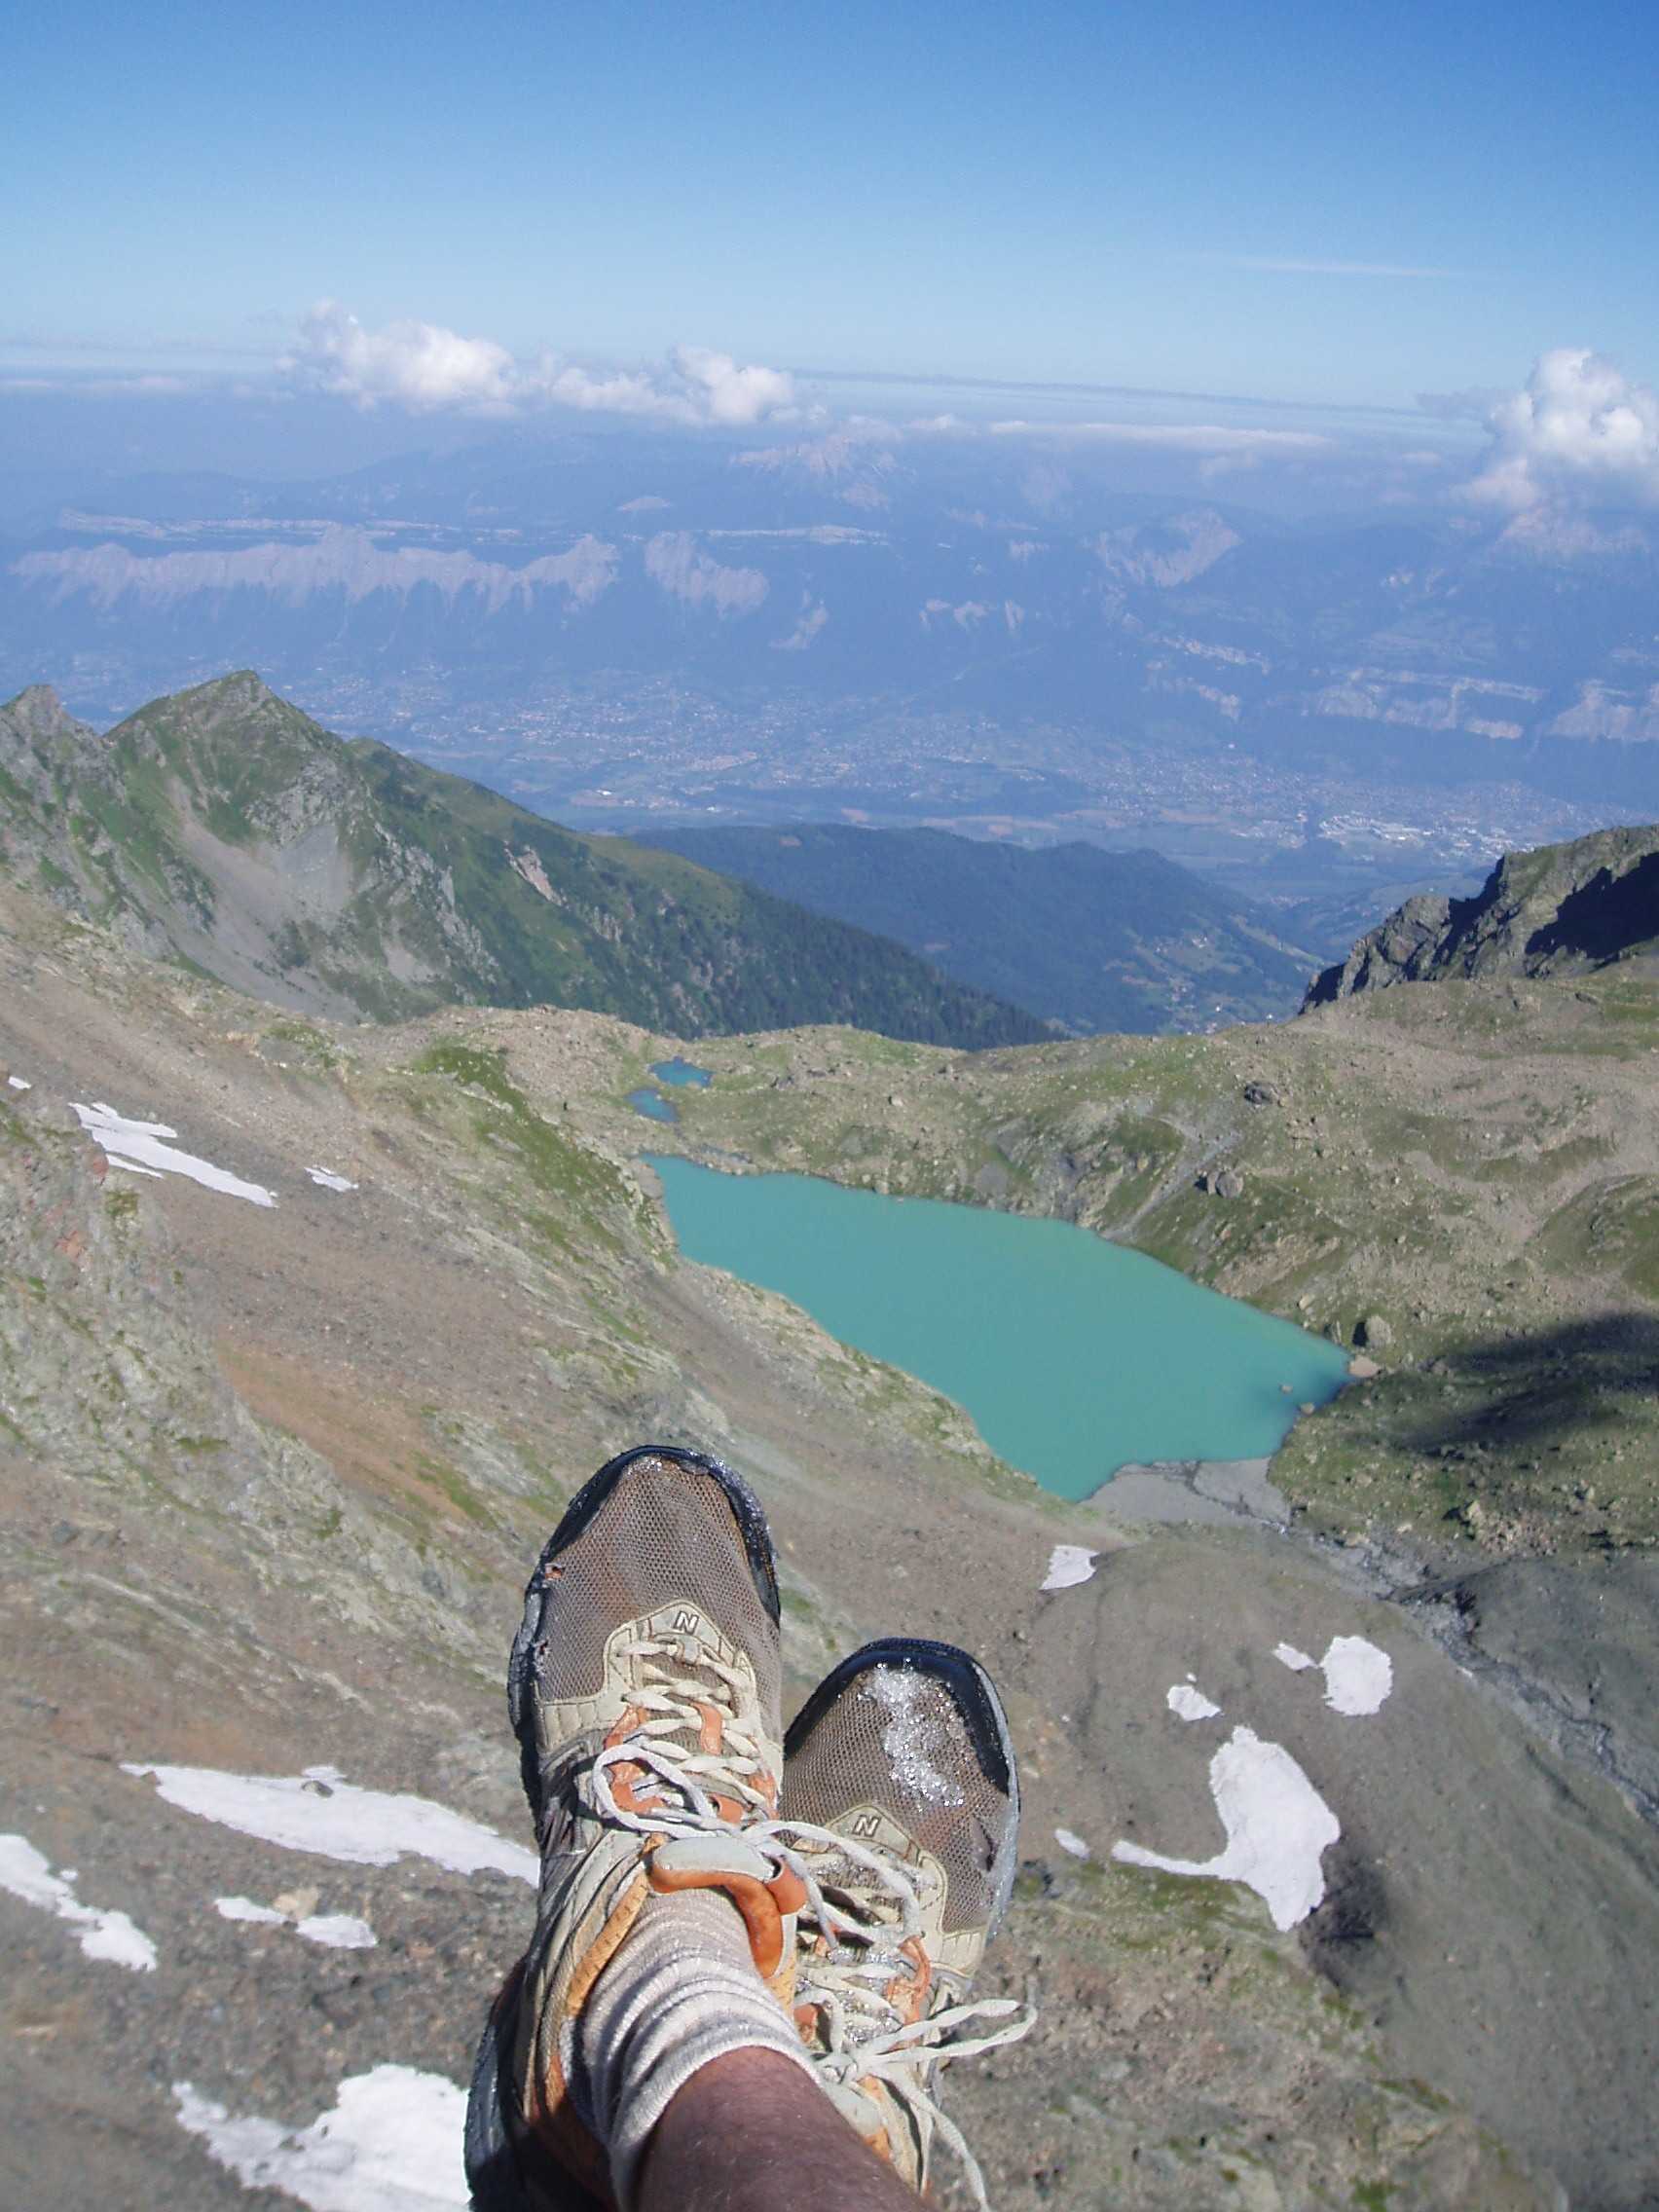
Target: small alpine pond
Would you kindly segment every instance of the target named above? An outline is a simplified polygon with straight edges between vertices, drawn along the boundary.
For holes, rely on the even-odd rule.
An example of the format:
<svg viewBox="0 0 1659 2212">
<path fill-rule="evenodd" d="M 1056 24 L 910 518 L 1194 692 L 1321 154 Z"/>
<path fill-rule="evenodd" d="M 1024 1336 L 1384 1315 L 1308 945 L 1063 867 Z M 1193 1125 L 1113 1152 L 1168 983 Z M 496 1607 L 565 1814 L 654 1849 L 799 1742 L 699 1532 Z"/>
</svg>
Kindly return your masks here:
<svg viewBox="0 0 1659 2212">
<path fill-rule="evenodd" d="M 1155 1261 L 1069 1224 L 928 1199 L 895 1198 L 795 1174 L 730 1175 L 675 1157 L 651 1156 L 682 1254 L 785 1295 L 842 1342 L 909 1373 L 964 1406 L 995 1453 L 1062 1496 L 1084 1498 L 1126 1462 L 1243 1458 L 1271 1455 L 1285 1438 L 1301 1402 L 1325 1403 L 1343 1385 L 1347 1356 L 1333 1343 L 1200 1286 Z"/>
<path fill-rule="evenodd" d="M 648 1073 L 660 1083 L 674 1088 L 706 1088 L 713 1082 L 712 1073 L 678 1054 L 666 1060 L 650 1064 Z M 679 1123 L 679 1110 L 671 1100 L 650 1086 L 643 1086 L 627 1093 L 627 1103 L 645 1118 L 668 1124 Z"/>
<path fill-rule="evenodd" d="M 708 1088 L 713 1081 L 712 1072 L 677 1054 L 666 1060 L 651 1064 L 649 1072 L 663 1083 L 675 1088 Z"/>
</svg>

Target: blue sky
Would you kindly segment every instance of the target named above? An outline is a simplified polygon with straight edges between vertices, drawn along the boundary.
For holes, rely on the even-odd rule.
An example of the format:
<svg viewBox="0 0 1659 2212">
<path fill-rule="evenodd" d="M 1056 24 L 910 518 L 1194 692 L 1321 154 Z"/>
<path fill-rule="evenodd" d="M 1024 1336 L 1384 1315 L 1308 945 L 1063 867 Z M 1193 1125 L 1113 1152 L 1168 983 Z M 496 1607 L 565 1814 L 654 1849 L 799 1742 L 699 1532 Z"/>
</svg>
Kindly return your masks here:
<svg viewBox="0 0 1659 2212">
<path fill-rule="evenodd" d="M 0 237 L 0 339 L 8 365 L 270 361 L 315 300 L 337 299 L 369 329 L 415 316 L 523 354 L 625 362 L 691 344 L 780 366 L 1093 382 L 1408 406 L 1418 391 L 1517 387 L 1548 348 L 1590 346 L 1643 381 L 1659 372 L 1651 259 L 1659 166 L 1652 104 L 1659 17 L 1650 7 L 1304 6 L 1028 7 L 489 6 L 98 6 L 35 4 L 7 53 L 8 220 Z"/>
</svg>

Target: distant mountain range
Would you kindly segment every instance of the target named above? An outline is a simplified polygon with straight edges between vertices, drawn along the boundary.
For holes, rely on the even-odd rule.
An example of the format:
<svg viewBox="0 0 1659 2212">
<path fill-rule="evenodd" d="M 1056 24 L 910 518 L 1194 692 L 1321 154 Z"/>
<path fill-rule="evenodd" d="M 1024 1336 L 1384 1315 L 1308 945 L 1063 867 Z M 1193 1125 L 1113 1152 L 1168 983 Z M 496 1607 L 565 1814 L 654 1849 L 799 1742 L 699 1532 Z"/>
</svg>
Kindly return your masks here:
<svg viewBox="0 0 1659 2212">
<path fill-rule="evenodd" d="M 811 908 L 895 938 L 952 976 L 1080 1031 L 1154 1032 L 1293 1013 L 1315 959 L 1283 941 L 1266 915 L 1219 893 L 1193 873 L 1151 852 L 1111 853 L 1080 843 L 1030 849 L 923 830 L 871 830 L 840 825 L 799 824 L 784 828 L 714 828 L 644 832 L 641 840 Z"/>
<path fill-rule="evenodd" d="M 1309 988 L 1309 1008 L 1399 982 L 1462 977 L 1553 976 L 1637 959 L 1659 964 L 1659 825 L 1603 830 L 1573 841 L 1504 855 L 1477 895 L 1463 900 L 1422 895 L 1409 900 L 1357 941 L 1346 960 L 1323 969 Z"/>
<path fill-rule="evenodd" d="M 971 1048 L 1034 1041 L 1051 1033 L 1041 1020 L 942 976 L 901 946 L 628 841 L 574 835 L 478 787 L 421 766 L 379 744 L 336 738 L 245 671 L 151 703 L 104 735 L 67 716 L 54 691 L 35 685 L 0 709 L 0 861 L 65 907 L 115 923 L 129 940 L 270 1001 L 327 1014 L 399 1018 L 450 1003 L 547 1004 L 604 1012 L 682 1036 L 834 1021 L 917 1041 Z"/>
<path fill-rule="evenodd" d="M 1229 502 L 1124 492 L 1113 457 L 1062 446 L 1037 463 L 1026 445 L 830 435 L 781 447 L 640 431 L 502 440 L 313 483 L 278 485 L 202 476 L 90 482 L 77 502 L 14 514 L 0 557 L 0 684 L 55 667 L 71 698 L 102 713 L 241 657 L 347 727 L 402 732 L 427 753 L 482 730 L 474 771 L 538 804 L 563 804 L 567 771 L 643 806 L 660 793 L 867 785 L 893 805 L 930 778 L 975 805 L 1013 806 L 1020 789 L 1052 812 L 1101 789 L 1105 757 L 1230 749 L 1279 769 L 1361 771 L 1375 784 L 1503 782 L 1575 801 L 1659 807 L 1659 525 L 1626 515 L 1476 517 L 1430 498 L 1354 519 L 1291 522 Z M 537 746 L 551 703 L 575 697 L 593 709 L 562 723 L 554 753 Z M 939 745 L 940 722 L 999 730 L 1002 742 Z M 642 723 L 653 743 L 647 791 L 626 782 Z M 880 744 L 865 755 L 858 734 L 881 721 Z"/>
</svg>

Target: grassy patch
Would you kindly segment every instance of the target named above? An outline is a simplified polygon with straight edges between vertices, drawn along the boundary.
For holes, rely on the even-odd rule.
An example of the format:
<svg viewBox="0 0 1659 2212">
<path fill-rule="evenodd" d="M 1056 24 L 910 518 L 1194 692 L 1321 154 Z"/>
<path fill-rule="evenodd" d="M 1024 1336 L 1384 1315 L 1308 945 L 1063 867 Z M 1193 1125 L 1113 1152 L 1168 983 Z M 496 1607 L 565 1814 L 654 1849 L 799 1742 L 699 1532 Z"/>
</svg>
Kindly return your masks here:
<svg viewBox="0 0 1659 2212">
<path fill-rule="evenodd" d="M 1580 1194 L 1548 1220 L 1536 1242 L 1545 1265 L 1587 1271 L 1615 1278 L 1643 1298 L 1659 1304 L 1659 1181 L 1643 1176 L 1601 1183 Z"/>
<path fill-rule="evenodd" d="M 618 1170 L 608 1161 L 562 1134 L 535 1111 L 509 1076 L 504 1052 L 450 1040 L 431 1046 L 415 1064 L 417 1073 L 441 1077 L 457 1084 L 488 1105 L 473 1118 L 473 1135 L 486 1150 L 510 1156 L 536 1191 L 554 1202 L 553 1209 L 537 1209 L 535 1222 L 544 1236 L 573 1255 L 590 1250 L 594 1238 L 615 1253 L 623 1246 L 615 1216 L 639 1211 Z"/>
<path fill-rule="evenodd" d="M 495 1528 L 495 1519 L 458 1469 L 445 1461 L 424 1453 L 416 1453 L 412 1462 L 415 1471 L 442 1494 L 461 1516 L 477 1527 Z"/>
</svg>

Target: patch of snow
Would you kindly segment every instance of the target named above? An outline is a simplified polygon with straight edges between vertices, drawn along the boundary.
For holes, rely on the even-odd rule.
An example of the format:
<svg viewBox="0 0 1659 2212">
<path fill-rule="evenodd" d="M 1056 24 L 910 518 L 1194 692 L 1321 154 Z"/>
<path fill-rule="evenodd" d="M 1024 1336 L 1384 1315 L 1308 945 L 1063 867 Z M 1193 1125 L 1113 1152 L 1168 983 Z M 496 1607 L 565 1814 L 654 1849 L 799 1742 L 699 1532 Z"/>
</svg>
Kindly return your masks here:
<svg viewBox="0 0 1659 2212">
<path fill-rule="evenodd" d="M 1389 1655 L 1361 1637 L 1333 1637 L 1319 1661 L 1284 1642 L 1276 1646 L 1273 1654 L 1285 1665 L 1298 1671 L 1316 1669 L 1324 1675 L 1326 1685 L 1325 1703 L 1334 1710 L 1350 1717 L 1375 1714 L 1391 1693 L 1393 1669 Z"/>
<path fill-rule="evenodd" d="M 356 1191 L 359 1186 L 354 1182 L 330 1170 L 313 1165 L 307 1171 L 313 1184 L 337 1193 L 349 1193 Z"/>
<path fill-rule="evenodd" d="M 275 1194 L 191 1154 L 175 1149 L 176 1131 L 165 1124 L 130 1121 L 103 1102 L 89 1106 L 75 1102 L 72 1107 L 86 1132 L 94 1137 L 114 1164 L 146 1168 L 153 1172 L 180 1174 L 211 1190 L 268 1208 L 276 1205 Z"/>
<path fill-rule="evenodd" d="M 1089 1846 L 1072 1830 L 1057 1826 L 1054 1832 L 1055 1841 L 1063 1851 L 1080 1860 L 1088 1860 L 1090 1855 Z"/>
<path fill-rule="evenodd" d="M 78 1943 L 88 1957 L 120 1965 L 135 1972 L 153 1972 L 157 1964 L 157 1946 L 123 1911 L 87 1906 L 74 1896 L 74 1870 L 54 1877 L 48 1860 L 19 1833 L 0 1834 L 0 1887 L 24 1902 L 50 1912 L 74 1927 Z"/>
<path fill-rule="evenodd" d="M 1321 1663 L 1326 1682 L 1326 1703 L 1339 1713 L 1349 1715 L 1365 1715 L 1377 1713 L 1392 1691 L 1393 1664 L 1388 1654 L 1363 1638 L 1350 1636 L 1332 1639 Z"/>
<path fill-rule="evenodd" d="M 406 1855 L 424 1857 L 458 1874 L 491 1869 L 535 1885 L 539 1880 L 539 1862 L 535 1853 L 439 1804 L 411 1794 L 381 1792 L 349 1784 L 333 1766 L 317 1766 L 292 1777 L 247 1776 L 211 1769 L 127 1763 L 122 1771 L 136 1777 L 154 1776 L 159 1795 L 168 1804 L 270 1843 L 352 1863 L 387 1865 Z"/>
<path fill-rule="evenodd" d="M 8 1079 L 9 1087 L 20 1092 L 26 1092 L 32 1088 L 32 1085 L 29 1081 L 12 1074 Z"/>
<path fill-rule="evenodd" d="M 247 2188 L 276 2190 L 316 2212 L 466 2212 L 470 2199 L 461 2157 L 466 2093 L 443 2077 L 397 2064 L 384 2064 L 341 2082 L 334 2107 L 302 2130 L 258 2117 L 233 2118 L 224 2105 L 201 2095 L 190 2083 L 176 2083 L 173 2090 L 180 2125 L 204 2141 L 209 2155 Z"/>
<path fill-rule="evenodd" d="M 228 1921 L 292 1928 L 303 1938 L 329 1947 L 350 1949 L 376 1948 L 378 1941 L 370 1925 L 358 1916 L 343 1914 L 322 1915 L 309 1914 L 300 1918 L 274 1905 L 263 1905 L 242 1896 L 215 1899 L 215 1910 Z"/>
<path fill-rule="evenodd" d="M 301 1937 L 327 1947 L 346 1949 L 361 1949 L 377 1947 L 377 1939 L 370 1925 L 360 1917 L 347 1914 L 310 1915 L 297 1923 L 296 1931 Z"/>
<path fill-rule="evenodd" d="M 1064 1543 L 1053 1546 L 1046 1577 L 1041 1586 L 1042 1592 L 1052 1592 L 1084 1584 L 1092 1578 L 1097 1552 L 1084 1547 Z"/>
<path fill-rule="evenodd" d="M 1325 1892 L 1321 1854 L 1341 1836 L 1340 1824 L 1294 1758 L 1280 1746 L 1260 1741 L 1250 1729 L 1240 1724 L 1210 1761 L 1209 1784 L 1227 1838 L 1225 1849 L 1206 1862 L 1169 1858 L 1124 1840 L 1113 1845 L 1113 1859 L 1175 1874 L 1242 1882 L 1264 1899 L 1276 1928 L 1284 1932 L 1302 1921 L 1320 1903 Z"/>
<path fill-rule="evenodd" d="M 1189 1682 L 1171 1686 L 1166 1693 L 1166 1703 L 1170 1711 L 1185 1721 L 1190 1722 L 1218 1716 L 1222 1709 Z"/>
<path fill-rule="evenodd" d="M 164 1179 L 161 1171 L 121 1158 L 111 1157 L 107 1161 L 110 1168 L 154 1179 Z"/>
<path fill-rule="evenodd" d="M 925 1678 L 907 1667 L 877 1666 L 865 1677 L 858 1695 L 878 1704 L 888 1715 L 881 1742 L 896 1780 L 923 1804 L 949 1808 L 963 1803 L 963 1792 L 934 1762 L 933 1751 L 949 1747 L 939 1715 L 928 1710 Z"/>
</svg>

